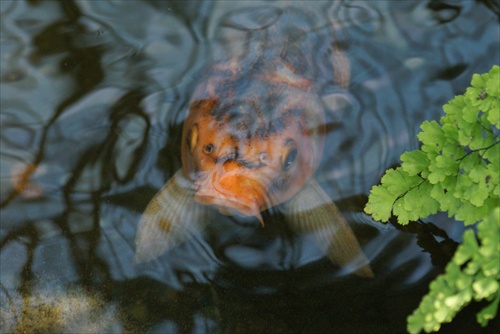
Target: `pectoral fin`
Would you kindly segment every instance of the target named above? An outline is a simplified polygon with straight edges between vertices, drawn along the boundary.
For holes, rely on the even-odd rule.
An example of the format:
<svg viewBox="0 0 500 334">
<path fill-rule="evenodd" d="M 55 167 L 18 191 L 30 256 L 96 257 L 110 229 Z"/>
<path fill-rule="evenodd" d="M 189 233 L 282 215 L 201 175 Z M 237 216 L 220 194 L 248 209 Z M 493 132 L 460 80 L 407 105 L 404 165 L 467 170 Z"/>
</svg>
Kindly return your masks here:
<svg viewBox="0 0 500 334">
<path fill-rule="evenodd" d="M 358 276 L 367 277 L 373 277 L 373 273 L 369 265 L 369 261 L 362 251 L 358 241 L 351 228 L 335 205 L 317 182 L 313 179 L 293 198 L 285 204 L 285 213 L 288 225 L 295 231 L 300 234 L 312 234 L 318 244 L 332 262 L 343 268 L 346 267 L 351 268 Z"/>
<path fill-rule="evenodd" d="M 152 199 L 149 203 L 144 212 L 138 225 L 136 237 L 136 254 L 135 259 L 137 263 L 146 262 L 151 260 L 159 256 L 168 250 L 174 247 L 190 236 L 194 230 L 200 228 L 200 224 L 206 220 L 207 208 L 197 203 L 193 199 L 193 184 L 183 175 L 182 170 L 178 170 L 174 175 Z"/>
</svg>

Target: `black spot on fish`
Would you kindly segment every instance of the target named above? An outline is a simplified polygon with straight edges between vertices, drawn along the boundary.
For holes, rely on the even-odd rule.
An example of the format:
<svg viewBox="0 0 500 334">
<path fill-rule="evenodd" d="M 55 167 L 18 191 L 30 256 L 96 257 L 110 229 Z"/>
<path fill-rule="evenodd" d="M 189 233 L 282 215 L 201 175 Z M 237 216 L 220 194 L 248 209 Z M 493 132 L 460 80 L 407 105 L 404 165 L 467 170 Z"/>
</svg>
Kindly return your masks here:
<svg viewBox="0 0 500 334">
<path fill-rule="evenodd" d="M 268 137 L 269 133 L 269 126 L 265 126 L 263 125 L 259 127 L 258 127 L 255 132 L 255 136 L 260 139 L 264 140 Z"/>
<path fill-rule="evenodd" d="M 270 122 L 270 131 L 269 131 L 271 134 L 278 133 L 284 130 L 286 126 L 286 118 L 285 120 L 283 115 Z"/>
<path fill-rule="evenodd" d="M 234 143 L 236 144 L 239 143 L 240 139 L 237 135 L 233 134 L 230 134 L 230 140 Z M 237 153 L 237 147 L 236 145 L 236 150 L 235 150 Z"/>
</svg>

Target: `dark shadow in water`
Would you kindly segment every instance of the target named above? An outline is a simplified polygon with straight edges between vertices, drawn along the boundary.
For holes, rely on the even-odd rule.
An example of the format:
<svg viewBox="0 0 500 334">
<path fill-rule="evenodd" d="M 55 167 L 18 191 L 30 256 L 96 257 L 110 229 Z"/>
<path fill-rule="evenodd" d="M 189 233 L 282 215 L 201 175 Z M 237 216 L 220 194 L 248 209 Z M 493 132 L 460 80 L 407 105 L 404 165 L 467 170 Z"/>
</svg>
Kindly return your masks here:
<svg viewBox="0 0 500 334">
<path fill-rule="evenodd" d="M 175 289 L 162 281 L 146 276 L 117 280 L 112 276 L 109 257 L 121 254 L 98 254 L 98 246 L 103 236 L 101 212 L 105 203 L 140 214 L 158 189 L 148 185 L 142 185 L 120 193 L 113 193 L 113 186 L 132 183 L 140 168 L 152 130 L 150 118 L 143 109 L 142 102 L 148 96 L 143 89 L 130 89 L 109 108 L 108 124 L 101 139 L 86 147 L 68 172 L 70 176 L 62 186 L 63 212 L 49 218 L 69 245 L 70 257 L 76 271 L 74 283 L 80 285 L 90 295 L 98 294 L 106 303 L 117 305 L 120 323 L 126 330 L 134 332 L 175 330 L 182 333 L 188 333 L 200 328 L 196 319 L 206 321 L 206 331 L 228 333 L 268 332 L 279 333 L 327 332 L 334 330 L 341 333 L 364 332 L 386 333 L 405 332 L 401 315 L 411 313 L 427 290 L 428 283 L 447 264 L 458 244 L 443 230 L 433 224 L 413 222 L 403 227 L 393 222 L 392 227 L 415 238 L 422 250 L 429 253 L 436 269 L 423 280 L 412 286 L 394 291 L 385 287 L 405 280 L 404 269 L 420 266 L 418 262 L 408 262 L 387 281 L 377 280 L 370 282 L 356 278 L 345 280 L 329 280 L 330 263 L 322 260 L 299 269 L 281 270 L 251 270 L 228 264 L 207 280 L 211 284 L 185 283 L 182 289 Z M 48 149 L 47 140 L 54 125 L 69 108 L 95 89 L 103 80 L 105 73 L 101 63 L 105 50 L 101 47 L 79 47 L 73 38 L 81 28 L 79 21 L 82 15 L 77 1 L 60 0 L 59 4 L 64 13 L 64 19 L 51 23 L 32 39 L 34 50 L 29 59 L 35 63 L 47 56 L 65 54 L 59 65 L 60 73 L 67 75 L 76 83 L 73 89 L 59 105 L 43 127 L 40 144 L 31 163 L 36 166 L 42 163 Z M 26 221 L 21 227 L 13 229 L 4 234 L 0 243 L 0 253 L 12 242 L 20 242 L 27 252 L 19 276 L 20 284 L 18 289 L 23 305 L 23 316 L 27 319 L 30 307 L 30 297 L 36 294 L 35 254 L 42 241 L 41 232 L 33 227 L 34 221 Z M 157 166 L 166 178 L 174 173 L 180 166 L 180 142 L 181 125 L 171 124 L 166 127 L 169 135 L 158 154 Z M 144 123 L 140 142 L 133 151 L 131 160 L 123 173 L 116 164 L 119 136 L 125 125 L 131 119 Z M 283 238 L 285 243 L 293 243 L 294 236 L 286 227 L 278 209 L 263 213 L 264 218 L 276 222 L 263 230 L 257 230 L 254 246 L 277 237 Z M 482 329 L 475 322 L 474 315 L 484 304 L 469 305 L 452 324 L 443 326 L 442 332 L 455 333 L 465 328 L 478 332 Z M 446 2 L 433 2 L 428 6 L 437 11 L 449 12 L 451 16 L 441 17 L 442 24 L 452 20 L 460 13 L 459 6 Z M 367 196 L 363 194 L 339 202 L 338 206 L 344 211 L 362 212 Z M 458 64 L 435 74 L 438 80 L 449 80 L 463 75 L 466 65 Z M 198 7 L 192 1 L 186 7 L 177 2 L 151 2 L 162 10 L 168 5 L 187 16 Z M 189 26 L 194 36 L 200 41 L 208 20 L 207 9 L 199 11 L 198 26 Z M 98 180 L 98 186 L 83 194 L 77 188 L 87 172 Z M 375 237 L 374 229 L 360 224 L 353 229 L 362 242 Z M 84 213 L 91 223 L 84 231 L 74 231 L 75 215 Z M 385 260 L 390 261 L 405 244 L 389 244 Z M 3 209 L 15 200 L 18 194 L 12 190 L 0 204 Z M 499 7 L 497 1 L 481 1 L 498 15 Z M 209 229 L 206 236 L 210 243 L 217 244 L 219 236 Z M 213 250 L 219 259 L 227 260 L 222 248 Z M 9 304 L 15 304 L 14 298 L 2 287 Z M 350 142 L 344 140 L 342 150 L 350 150 Z M 181 110 L 186 102 L 180 100 L 175 108 Z M 488 327 L 493 329 L 498 322 L 498 316 Z M 187 272 L 177 271 L 177 275 L 190 276 Z M 44 2 L 32 0 L 30 4 L 39 5 Z M 239 242 L 235 239 L 224 246 Z M 25 330 L 36 330 L 26 325 Z"/>
<path fill-rule="evenodd" d="M 500 2 L 496 0 L 475 0 L 478 2 L 483 4 L 493 11 L 498 17 L 500 22 Z"/>
<path fill-rule="evenodd" d="M 397 218 L 392 216 L 387 224 L 404 233 L 416 236 L 417 243 L 421 248 L 423 252 L 429 253 L 432 263 L 435 267 L 440 268 L 444 271 L 445 266 L 451 259 L 458 245 L 456 241 L 449 237 L 446 231 L 433 224 L 432 221 L 412 221 L 405 225 L 401 225 L 397 223 Z M 357 195 L 337 202 L 338 207 L 343 211 L 362 212 L 368 200 L 367 195 Z M 364 236 L 363 232 L 368 233 L 373 232 L 373 229 L 368 229 L 362 226 L 357 229 L 357 235 L 360 240 L 370 240 L 374 235 Z M 385 223 L 376 223 L 383 227 Z"/>
<path fill-rule="evenodd" d="M 67 109 L 71 105 L 78 101 L 85 95 L 92 91 L 102 80 L 104 75 L 100 60 L 102 55 L 103 50 L 97 47 L 82 48 L 75 45 L 73 38 L 75 34 L 81 27 L 77 21 L 81 14 L 77 4 L 73 1 L 67 1 L 61 0 L 59 3 L 65 15 L 65 19 L 50 24 L 41 32 L 37 35 L 33 37 L 33 42 L 34 50 L 30 57 L 31 62 L 36 63 L 41 59 L 51 55 L 63 53 L 67 55 L 60 61 L 59 68 L 60 72 L 73 77 L 73 81 L 78 84 L 74 85 L 75 89 L 66 99 L 59 104 L 53 115 L 49 118 L 42 131 L 40 144 L 35 156 L 31 164 L 36 168 L 44 158 L 44 154 L 47 147 L 46 142 L 49 132 L 54 124 Z M 5 206 L 17 196 L 17 191 L 12 191 L 0 204 L 0 208 Z M 38 1 L 33 4 L 38 5 Z"/>
</svg>

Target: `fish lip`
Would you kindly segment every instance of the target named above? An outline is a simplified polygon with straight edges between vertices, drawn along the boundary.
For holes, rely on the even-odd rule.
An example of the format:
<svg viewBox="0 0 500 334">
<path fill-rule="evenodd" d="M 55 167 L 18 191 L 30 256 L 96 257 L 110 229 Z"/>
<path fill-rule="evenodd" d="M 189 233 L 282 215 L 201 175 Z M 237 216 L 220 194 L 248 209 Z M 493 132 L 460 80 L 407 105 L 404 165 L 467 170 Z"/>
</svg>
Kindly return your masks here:
<svg viewBox="0 0 500 334">
<path fill-rule="evenodd" d="M 225 195 L 221 194 L 216 191 L 201 189 L 195 193 L 194 200 L 203 205 L 213 206 L 219 209 L 219 212 L 226 215 L 233 215 L 236 213 L 244 217 L 255 216 L 260 221 L 261 225 L 264 225 L 259 206 L 256 202 L 239 198 L 230 198 Z"/>
</svg>

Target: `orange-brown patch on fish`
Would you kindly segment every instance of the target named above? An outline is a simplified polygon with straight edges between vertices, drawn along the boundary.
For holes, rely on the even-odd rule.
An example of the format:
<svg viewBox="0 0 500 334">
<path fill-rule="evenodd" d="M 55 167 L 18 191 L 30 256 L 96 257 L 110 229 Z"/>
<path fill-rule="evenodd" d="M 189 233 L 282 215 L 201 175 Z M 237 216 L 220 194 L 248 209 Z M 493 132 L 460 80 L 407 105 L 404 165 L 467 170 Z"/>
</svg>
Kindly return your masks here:
<svg viewBox="0 0 500 334">
<path fill-rule="evenodd" d="M 296 194 L 313 175 L 320 161 L 324 140 L 324 117 L 322 106 L 311 92 L 309 81 L 299 79 L 289 70 L 269 76 L 256 76 L 253 80 L 261 82 L 269 87 L 264 96 L 259 96 L 249 92 L 234 97 L 230 91 L 219 97 L 211 96 L 212 90 L 208 83 L 205 90 L 199 90 L 198 94 L 203 97 L 192 102 L 184 125 L 182 147 L 182 157 L 184 174 L 194 182 L 196 190 L 194 199 L 203 205 L 212 205 L 218 207 L 222 213 L 238 213 L 245 216 L 252 215 L 262 220 L 259 212 L 286 201 Z M 262 105 L 262 100 L 266 100 L 267 105 Z"/>
<path fill-rule="evenodd" d="M 254 178 L 250 177 L 239 171 L 239 167 L 236 162 L 229 162 L 224 164 L 216 166 L 216 170 L 212 173 L 207 173 L 205 179 L 197 181 L 197 191 L 194 197 L 195 201 L 205 205 L 213 205 L 219 208 L 220 213 L 232 215 L 236 213 L 245 216 L 254 216 L 258 218 L 262 225 L 264 224 L 260 213 L 267 191 L 259 181 Z"/>
</svg>

